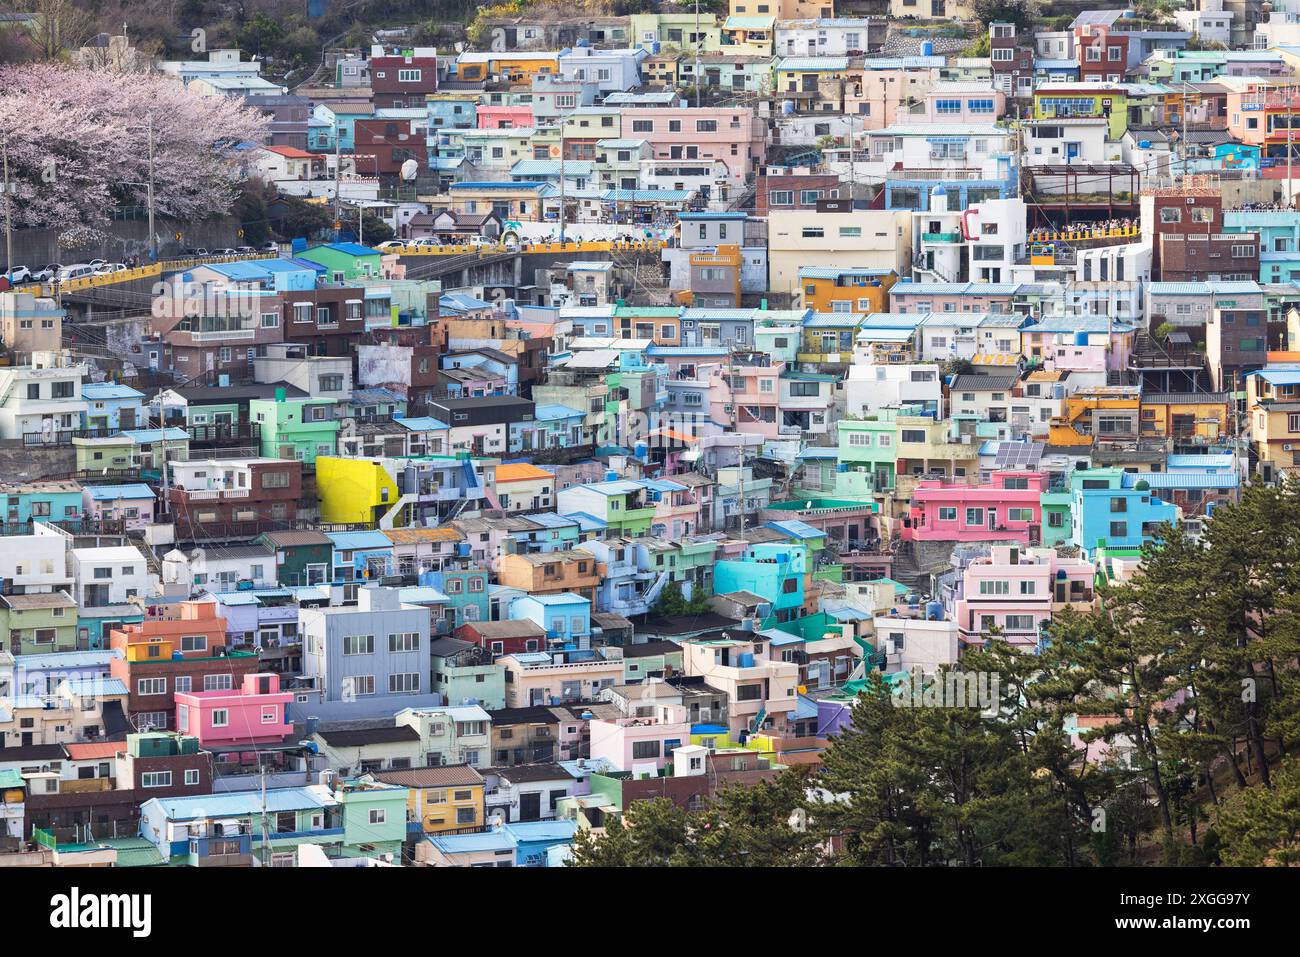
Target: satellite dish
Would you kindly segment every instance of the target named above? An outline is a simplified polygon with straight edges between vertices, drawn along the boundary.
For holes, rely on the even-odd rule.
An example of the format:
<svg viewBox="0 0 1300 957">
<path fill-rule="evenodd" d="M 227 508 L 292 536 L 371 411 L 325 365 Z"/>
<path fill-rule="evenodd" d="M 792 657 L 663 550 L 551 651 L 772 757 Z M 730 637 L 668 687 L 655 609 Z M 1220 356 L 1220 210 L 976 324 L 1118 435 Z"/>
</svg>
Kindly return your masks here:
<svg viewBox="0 0 1300 957">
<path fill-rule="evenodd" d="M 402 164 L 401 171 L 401 178 L 405 181 L 411 181 L 415 179 L 418 173 L 419 165 L 415 159 L 408 159 Z"/>
</svg>

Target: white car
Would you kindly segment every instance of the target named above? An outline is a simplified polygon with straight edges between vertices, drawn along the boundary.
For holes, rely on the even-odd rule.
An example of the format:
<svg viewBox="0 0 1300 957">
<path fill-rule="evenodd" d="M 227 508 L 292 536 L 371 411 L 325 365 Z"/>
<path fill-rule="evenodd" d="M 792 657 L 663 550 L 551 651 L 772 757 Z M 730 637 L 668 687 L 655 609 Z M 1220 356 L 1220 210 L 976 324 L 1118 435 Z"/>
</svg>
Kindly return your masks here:
<svg viewBox="0 0 1300 957">
<path fill-rule="evenodd" d="M 98 276 L 105 275 L 109 275 L 115 273 L 126 272 L 127 268 L 125 264 L 121 263 L 107 263 L 95 269 L 94 274 Z"/>
<path fill-rule="evenodd" d="M 488 248 L 495 247 L 499 244 L 496 241 L 480 235 L 470 237 L 469 245 L 476 248 Z"/>
<path fill-rule="evenodd" d="M 33 281 L 31 269 L 28 266 L 16 266 L 9 270 L 4 274 L 11 284 L 27 283 Z"/>
<path fill-rule="evenodd" d="M 390 251 L 401 251 L 407 248 L 408 243 L 398 240 L 389 240 L 379 244 L 374 248 L 381 250 Z"/>
<path fill-rule="evenodd" d="M 101 259 L 93 259 L 86 264 L 97 270 L 104 266 L 108 265 L 108 261 Z"/>
<path fill-rule="evenodd" d="M 59 272 L 57 277 L 58 281 L 63 282 L 90 277 L 95 274 L 95 267 L 87 263 L 81 263 L 63 267 Z"/>
</svg>

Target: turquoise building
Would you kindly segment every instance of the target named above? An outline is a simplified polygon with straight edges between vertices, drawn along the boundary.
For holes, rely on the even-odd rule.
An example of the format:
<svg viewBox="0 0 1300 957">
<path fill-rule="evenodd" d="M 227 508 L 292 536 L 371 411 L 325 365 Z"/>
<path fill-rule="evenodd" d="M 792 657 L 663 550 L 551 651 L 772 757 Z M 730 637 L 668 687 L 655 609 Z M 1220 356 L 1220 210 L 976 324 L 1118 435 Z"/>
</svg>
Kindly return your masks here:
<svg viewBox="0 0 1300 957">
<path fill-rule="evenodd" d="M 1125 487 L 1125 472 L 1118 468 L 1100 468 L 1075 471 L 1070 477 L 1072 541 L 1088 554 L 1101 547 L 1114 548 L 1139 547 L 1153 538 L 1156 530 L 1163 522 L 1175 523 L 1179 520 L 1177 507 L 1154 496 L 1145 481 L 1138 480 L 1131 489 Z"/>
<path fill-rule="evenodd" d="M 713 593 L 719 595 L 742 591 L 757 595 L 772 605 L 772 612 L 778 621 L 788 621 L 801 615 L 804 602 L 804 580 L 808 565 L 807 545 L 794 541 L 761 543 L 750 546 L 741 559 L 719 561 L 714 566 Z"/>
</svg>

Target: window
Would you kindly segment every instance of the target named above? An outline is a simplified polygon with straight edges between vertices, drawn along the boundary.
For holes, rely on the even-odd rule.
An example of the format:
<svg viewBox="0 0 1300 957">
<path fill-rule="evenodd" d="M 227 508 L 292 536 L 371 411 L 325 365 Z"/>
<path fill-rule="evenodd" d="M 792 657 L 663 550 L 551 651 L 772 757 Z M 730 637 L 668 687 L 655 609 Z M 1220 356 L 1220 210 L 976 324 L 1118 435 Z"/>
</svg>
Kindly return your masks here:
<svg viewBox="0 0 1300 957">
<path fill-rule="evenodd" d="M 204 675 L 203 691 L 226 690 L 233 690 L 233 676 L 228 673 L 226 674 Z"/>
<path fill-rule="evenodd" d="M 137 693 L 141 696 L 150 696 L 166 694 L 166 678 L 149 678 L 145 679 L 139 679 L 137 683 Z"/>
<path fill-rule="evenodd" d="M 285 488 L 289 487 L 289 473 L 283 471 L 261 472 L 261 488 Z"/>
<path fill-rule="evenodd" d="M 1015 522 L 1032 522 L 1034 519 L 1034 514 L 1032 508 L 1010 508 L 1008 511 L 1008 520 Z"/>
<path fill-rule="evenodd" d="M 418 69 L 399 69 L 398 74 L 398 78 L 399 82 L 419 82 L 421 79 L 422 71 Z"/>
<path fill-rule="evenodd" d="M 418 651 L 420 646 L 420 637 L 419 633 L 389 634 L 389 652 L 405 652 Z"/>
<path fill-rule="evenodd" d="M 633 751 L 632 755 L 633 759 L 641 759 L 656 758 L 661 755 L 661 741 L 637 741 L 633 743 Z"/>
<path fill-rule="evenodd" d="M 375 694 L 375 679 L 373 675 L 361 675 L 343 679 L 343 689 L 346 694 L 350 686 L 351 694 L 359 696 Z"/>
<path fill-rule="evenodd" d="M 374 635 L 349 635 L 344 637 L 343 652 L 344 656 L 374 654 Z"/>
<path fill-rule="evenodd" d="M 1127 536 L 1127 523 L 1123 521 L 1112 521 L 1109 526 L 1109 536 L 1116 537 L 1122 538 Z"/>
<path fill-rule="evenodd" d="M 938 520 L 943 521 L 956 521 L 957 517 L 957 511 L 956 507 L 939 507 L 938 512 Z"/>
<path fill-rule="evenodd" d="M 981 580 L 979 583 L 979 594 L 984 595 L 1009 595 L 1009 582 L 1002 580 Z"/>
<path fill-rule="evenodd" d="M 717 120 L 696 120 L 696 132 L 717 132 Z"/>
<path fill-rule="evenodd" d="M 420 677 L 418 673 L 395 673 L 389 675 L 388 686 L 389 693 L 398 694 L 417 693 L 420 689 Z"/>
<path fill-rule="evenodd" d="M 1008 632 L 1030 632 L 1034 631 L 1034 620 L 1032 615 L 1007 615 L 1005 621 L 1005 627 Z"/>
<path fill-rule="evenodd" d="M 203 635 L 197 636 L 181 636 L 181 648 L 182 652 L 201 652 L 207 650 L 207 636 Z"/>
<path fill-rule="evenodd" d="M 824 229 L 820 227 L 803 227 L 801 232 L 802 238 L 824 238 Z"/>
<path fill-rule="evenodd" d="M 774 206 L 788 206 L 793 205 L 793 201 L 794 194 L 792 190 L 775 190 L 769 192 L 769 205 Z"/>
<path fill-rule="evenodd" d="M 213 709 L 211 716 L 211 725 L 214 727 L 225 727 L 229 725 L 229 715 L 227 709 Z"/>
<path fill-rule="evenodd" d="M 982 526 L 984 522 L 984 509 L 975 507 L 967 507 L 965 511 L 965 524 L 968 526 Z"/>
<path fill-rule="evenodd" d="M 200 782 L 200 772 L 196 769 L 186 769 L 184 773 L 184 782 L 186 786 L 197 786 Z"/>
<path fill-rule="evenodd" d="M 369 812 L 368 820 L 371 825 L 380 825 L 386 823 L 386 809 L 378 808 L 371 808 Z"/>
<path fill-rule="evenodd" d="M 141 787 L 146 788 L 167 787 L 171 785 L 172 779 L 172 771 L 156 771 L 154 772 L 144 772 L 141 776 Z"/>
</svg>

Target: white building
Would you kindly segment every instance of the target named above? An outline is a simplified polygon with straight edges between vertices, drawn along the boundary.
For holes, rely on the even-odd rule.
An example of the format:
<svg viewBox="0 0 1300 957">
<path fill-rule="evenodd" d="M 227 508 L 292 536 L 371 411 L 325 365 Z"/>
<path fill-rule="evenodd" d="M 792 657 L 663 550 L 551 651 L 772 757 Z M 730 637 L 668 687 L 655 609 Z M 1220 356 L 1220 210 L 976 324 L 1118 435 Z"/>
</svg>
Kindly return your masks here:
<svg viewBox="0 0 1300 957">
<path fill-rule="evenodd" d="M 845 384 L 845 409 L 848 414 L 862 417 L 875 414 L 877 410 L 884 408 L 918 407 L 943 418 L 942 382 L 939 375 L 939 367 L 932 363 L 882 364 L 855 364 L 849 368 Z"/>
<path fill-rule="evenodd" d="M 958 629 L 955 621 L 879 616 L 873 620 L 877 649 L 885 652 L 887 657 L 886 672 L 891 673 L 919 668 L 924 674 L 933 674 L 941 667 L 955 665 L 958 655 Z"/>
<path fill-rule="evenodd" d="M 81 392 L 82 380 L 87 370 L 85 364 L 68 364 L 61 353 L 33 353 L 31 365 L 0 368 L 0 439 L 22 439 L 24 435 L 39 434 L 53 440 L 58 433 L 78 430 L 89 407 Z"/>
<path fill-rule="evenodd" d="M 862 56 L 867 50 L 869 20 L 863 19 L 840 18 L 778 20 L 775 24 L 773 53 L 782 56 Z"/>
</svg>

